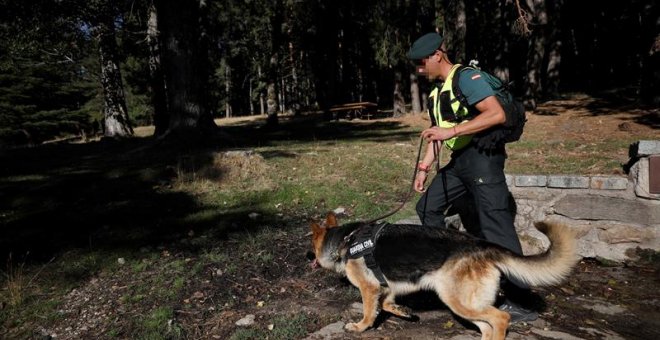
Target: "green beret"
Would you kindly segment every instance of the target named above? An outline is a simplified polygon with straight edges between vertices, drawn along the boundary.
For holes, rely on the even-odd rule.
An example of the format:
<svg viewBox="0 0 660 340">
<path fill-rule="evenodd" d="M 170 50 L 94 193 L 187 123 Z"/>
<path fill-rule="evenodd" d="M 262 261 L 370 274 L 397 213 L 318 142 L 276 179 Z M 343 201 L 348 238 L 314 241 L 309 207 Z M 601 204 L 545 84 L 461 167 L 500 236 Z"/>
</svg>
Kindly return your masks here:
<svg viewBox="0 0 660 340">
<path fill-rule="evenodd" d="M 416 40 L 408 52 L 406 56 L 410 59 L 415 60 L 423 59 L 431 55 L 440 48 L 443 40 L 442 36 L 436 33 L 428 33 Z"/>
</svg>

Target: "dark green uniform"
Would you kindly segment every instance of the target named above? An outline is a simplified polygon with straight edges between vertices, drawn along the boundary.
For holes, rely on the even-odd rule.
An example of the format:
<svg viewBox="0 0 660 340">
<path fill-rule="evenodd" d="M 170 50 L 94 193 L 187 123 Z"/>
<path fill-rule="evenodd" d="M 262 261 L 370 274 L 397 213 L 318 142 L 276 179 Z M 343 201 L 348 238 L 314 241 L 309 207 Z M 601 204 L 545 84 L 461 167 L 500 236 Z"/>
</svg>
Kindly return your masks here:
<svg viewBox="0 0 660 340">
<path fill-rule="evenodd" d="M 452 152 L 451 160 L 435 177 L 417 204 L 417 212 L 423 224 L 427 226 L 445 227 L 445 217 L 444 212 L 453 201 L 467 193 L 471 194 L 478 217 L 479 230 L 477 236 L 504 247 L 522 256 L 522 249 L 513 222 L 514 217 L 509 208 L 509 204 L 511 195 L 507 186 L 503 169 L 506 157 L 504 146 L 488 152 L 479 150 L 473 140 L 465 146 Z M 467 69 L 459 74 L 459 86 L 470 105 L 475 105 L 485 98 L 494 95 L 492 88 L 487 84 L 479 71 L 472 69 Z M 441 107 L 437 102 L 440 96 L 436 95 L 431 110 Z M 439 92 L 447 90 L 445 85 Z M 433 116 L 435 112 L 428 112 Z M 436 120 L 437 115 L 431 119 Z"/>
</svg>

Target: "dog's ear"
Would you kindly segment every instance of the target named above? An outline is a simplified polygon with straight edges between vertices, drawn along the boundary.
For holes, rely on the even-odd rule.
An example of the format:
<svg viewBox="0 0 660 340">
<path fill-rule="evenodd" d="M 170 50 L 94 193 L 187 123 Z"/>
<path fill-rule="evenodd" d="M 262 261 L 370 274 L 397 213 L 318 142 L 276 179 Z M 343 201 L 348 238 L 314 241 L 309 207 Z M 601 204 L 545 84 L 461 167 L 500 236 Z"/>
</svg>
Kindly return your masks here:
<svg viewBox="0 0 660 340">
<path fill-rule="evenodd" d="M 326 217 L 326 221 L 325 224 L 326 228 L 330 228 L 337 227 L 338 225 L 336 217 L 334 213 L 335 212 L 329 212 Z"/>
<path fill-rule="evenodd" d="M 314 235 L 315 233 L 315 235 L 323 231 L 324 228 L 322 226 L 315 222 L 312 222 L 311 224 L 311 228 Z"/>
</svg>

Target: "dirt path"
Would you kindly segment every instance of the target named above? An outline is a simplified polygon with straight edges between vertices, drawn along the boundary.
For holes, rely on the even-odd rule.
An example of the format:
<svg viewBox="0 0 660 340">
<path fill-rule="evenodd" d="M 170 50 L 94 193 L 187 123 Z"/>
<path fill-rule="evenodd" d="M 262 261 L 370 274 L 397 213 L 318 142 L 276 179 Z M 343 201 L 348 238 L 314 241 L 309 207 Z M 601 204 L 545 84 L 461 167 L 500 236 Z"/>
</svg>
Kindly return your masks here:
<svg viewBox="0 0 660 340">
<path fill-rule="evenodd" d="M 431 293 L 420 293 L 405 298 L 401 303 L 412 308 L 419 320 L 409 321 L 383 314 L 378 318 L 377 327 L 358 335 L 343 332 L 344 323 L 360 320 L 361 314 L 359 292 L 342 277 L 322 269 L 312 270 L 306 257 L 309 236 L 302 227 L 274 240 L 274 261 L 270 266 L 241 263 L 243 270 L 226 273 L 214 267 L 206 267 L 191 281 L 169 322 L 185 330 L 186 338 L 225 339 L 271 338 L 280 339 L 479 339 L 480 335 L 473 326 L 457 319 Z M 534 290 L 547 303 L 538 321 L 510 327 L 507 339 L 660 339 L 659 261 L 650 254 L 642 255 L 642 261 L 625 265 L 608 266 L 593 260 L 582 260 L 567 282 L 559 286 Z M 144 292 L 144 303 L 129 310 L 125 308 L 126 291 L 156 276 L 168 275 L 165 269 L 137 274 L 132 267 L 124 267 L 113 272 L 95 277 L 66 296 L 61 307 L 62 320 L 55 325 L 42 329 L 42 333 L 60 339 L 132 337 L 130 320 L 141 317 L 158 306 L 158 302 L 148 298 L 148 292 Z M 192 267 L 200 260 L 195 255 L 164 249 L 154 265 L 163 269 L 177 259 L 184 259 Z"/>
</svg>

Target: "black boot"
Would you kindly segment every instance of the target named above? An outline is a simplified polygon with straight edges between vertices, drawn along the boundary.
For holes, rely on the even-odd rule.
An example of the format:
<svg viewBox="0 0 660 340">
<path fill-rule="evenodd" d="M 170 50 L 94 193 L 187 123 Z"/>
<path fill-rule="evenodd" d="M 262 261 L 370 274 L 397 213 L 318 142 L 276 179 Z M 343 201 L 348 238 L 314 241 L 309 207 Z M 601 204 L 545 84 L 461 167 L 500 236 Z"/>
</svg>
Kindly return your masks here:
<svg viewBox="0 0 660 340">
<path fill-rule="evenodd" d="M 522 287 L 524 283 L 515 284 L 508 280 L 503 280 L 501 287 L 503 292 L 504 298 L 503 302 L 497 308 L 510 314 L 511 318 L 510 323 L 527 322 L 536 320 L 539 316 L 538 311 L 543 309 L 545 307 L 545 303 L 539 295 L 534 293 L 527 287 Z"/>
<path fill-rule="evenodd" d="M 537 312 L 533 310 L 525 308 L 518 304 L 507 299 L 497 308 L 500 310 L 509 313 L 511 317 L 510 322 L 512 324 L 522 322 L 528 322 L 536 320 L 539 316 Z"/>
</svg>

